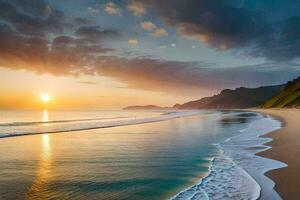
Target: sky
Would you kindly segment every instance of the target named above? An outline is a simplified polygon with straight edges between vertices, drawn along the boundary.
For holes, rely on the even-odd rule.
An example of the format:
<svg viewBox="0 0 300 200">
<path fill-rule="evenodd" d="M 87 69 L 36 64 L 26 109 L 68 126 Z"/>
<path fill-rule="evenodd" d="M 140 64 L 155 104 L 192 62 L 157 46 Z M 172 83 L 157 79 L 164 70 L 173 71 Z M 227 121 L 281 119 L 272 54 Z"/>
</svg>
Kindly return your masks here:
<svg viewBox="0 0 300 200">
<path fill-rule="evenodd" d="M 247 87 L 281 84 L 300 75 L 300 0 L 142 0 L 0 0 L 0 108 L 24 109 L 39 108 L 43 106 L 38 97 L 43 93 L 49 93 L 52 100 L 49 106 L 59 109 L 89 108 L 93 109 L 118 108 L 130 105 L 138 105 L 153 104 L 167 106 L 215 94 L 226 88 Z"/>
</svg>

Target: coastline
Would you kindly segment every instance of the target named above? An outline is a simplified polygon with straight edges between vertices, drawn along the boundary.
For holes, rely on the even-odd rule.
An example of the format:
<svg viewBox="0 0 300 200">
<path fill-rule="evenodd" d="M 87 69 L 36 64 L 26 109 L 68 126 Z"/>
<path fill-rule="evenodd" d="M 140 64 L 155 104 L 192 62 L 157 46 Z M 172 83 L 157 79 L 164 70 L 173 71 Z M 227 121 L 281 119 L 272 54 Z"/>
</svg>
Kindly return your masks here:
<svg viewBox="0 0 300 200">
<path fill-rule="evenodd" d="M 264 117 L 251 122 L 247 128 L 239 130 L 242 133 L 231 137 L 217 144 L 220 154 L 213 157 L 209 169 L 209 173 L 198 182 L 198 184 L 193 185 L 181 191 L 170 199 L 190 199 L 197 197 L 206 199 L 209 196 L 221 198 L 225 198 L 227 197 L 223 190 L 230 190 L 231 192 L 230 197 L 233 198 L 237 194 L 236 198 L 242 198 L 238 195 L 245 195 L 245 198 L 251 196 L 251 199 L 281 199 L 279 195 L 273 190 L 275 183 L 264 174 L 267 172 L 287 166 L 285 164 L 279 161 L 262 157 L 257 154 L 271 148 L 270 146 L 264 145 L 273 139 L 263 136 L 281 127 L 278 119 L 263 114 Z M 216 180 L 223 187 L 219 187 L 212 190 Z M 240 187 L 248 189 L 240 193 Z M 240 186 L 235 188 L 236 184 Z"/>
<path fill-rule="evenodd" d="M 55 194 L 53 189 L 40 185 L 41 193 L 49 190 L 58 197 L 65 193 L 73 195 L 90 195 L 90 191 L 94 191 L 92 195 L 103 195 L 107 185 L 110 187 L 112 183 L 118 188 L 120 184 L 128 186 L 127 191 L 139 196 L 136 188 L 146 185 L 145 194 L 152 197 L 158 194 L 162 197 L 176 190 L 181 190 L 181 186 L 193 184 L 202 174 L 206 175 L 207 167 L 211 166 L 209 162 L 211 158 L 217 155 L 214 146 L 231 136 L 248 127 L 248 123 L 238 123 L 241 121 L 221 121 L 237 116 L 237 118 L 250 116 L 237 115 L 231 112 L 221 113 L 210 113 L 206 122 L 202 116 L 189 117 L 185 119 L 178 119 L 171 121 L 107 129 L 83 131 L 76 134 L 71 133 L 28 136 L 11 138 L 2 141 L 1 147 L 5 153 L 2 157 L 1 163 L 9 163 L 0 167 L 6 169 L 11 168 L 21 171 L 22 173 L 14 174 L 9 171 L 1 170 L 4 174 L 0 179 L 14 179 L 22 180 L 18 185 L 14 182 L 0 181 L 6 185 L 1 190 L 6 191 L 7 198 L 27 194 L 27 188 L 40 183 L 39 181 L 49 174 L 59 175 L 44 181 L 52 184 L 63 177 L 76 186 L 81 181 L 85 183 L 87 179 L 96 184 L 97 188 L 102 184 L 106 187 L 94 190 L 94 183 L 83 190 L 79 187 L 66 187 L 64 182 L 58 183 L 63 192 Z M 17 175 L 23 174 L 23 169 L 18 167 L 13 161 L 25 154 L 31 159 L 21 159 L 22 163 L 29 161 L 29 165 L 33 166 L 28 173 L 33 180 L 29 184 L 23 182 L 24 178 Z M 125 171 L 129 170 L 127 181 L 120 183 L 120 178 L 106 175 L 111 173 L 110 169 L 118 166 L 123 170 L 117 170 L 122 178 Z M 215 164 L 222 167 L 224 163 L 230 168 L 234 164 L 222 156 Z M 76 175 L 73 179 L 73 173 L 65 173 L 73 170 L 77 173 L 88 173 L 88 177 L 78 180 Z M 98 170 L 85 171 L 86 167 L 93 170 L 96 162 L 98 169 L 108 170 L 98 174 Z M 123 186 L 112 195 L 119 195 L 120 199 L 123 195 Z M 211 125 L 219 124 L 219 130 L 211 130 Z M 141 170 L 137 172 L 136 163 L 140 163 Z M 43 169 L 47 169 L 47 174 L 39 174 Z M 223 194 L 226 188 L 220 188 L 219 194 Z M 226 180 L 231 180 L 231 173 L 226 176 Z M 131 175 L 138 175 L 140 181 L 136 182 L 137 178 Z M 210 138 L 214 134 L 219 135 L 214 139 Z M 240 185 L 235 181 L 231 181 L 235 186 Z M 137 142 L 144 147 L 137 148 Z M 160 170 L 152 171 L 161 165 Z M 170 150 L 174 150 L 174 154 L 170 155 Z M 157 182 L 166 187 L 157 186 Z M 78 159 L 81 166 L 78 170 Z M 113 180 L 107 180 L 102 177 L 107 177 Z M 169 183 L 164 182 L 172 177 Z M 178 148 L 183 150 L 178 154 Z M 148 157 L 152 158 L 148 164 Z M 37 164 L 30 161 L 37 160 Z M 223 170 L 219 166 L 216 170 Z M 160 173 L 165 169 L 167 173 Z M 210 186 L 215 186 L 212 181 Z M 129 152 L 128 154 L 123 155 L 124 152 Z M 131 156 L 140 153 L 139 156 Z M 122 155 L 119 159 L 116 155 Z M 152 187 L 150 193 L 148 187 Z M 203 151 L 198 150 L 203 147 Z M 164 157 L 160 155 L 164 152 Z M 238 175 L 241 173 L 232 173 Z M 229 184 L 221 184 L 227 186 Z"/>
<path fill-rule="evenodd" d="M 283 123 L 282 128 L 269 133 L 263 136 L 270 137 L 274 140 L 265 144 L 273 147 L 265 151 L 258 153 L 258 155 L 280 161 L 286 163 L 288 167 L 272 170 L 266 173 L 266 176 L 270 177 L 276 184 L 274 189 L 276 190 L 283 199 L 294 199 L 298 197 L 299 190 L 300 184 L 299 174 L 300 164 L 300 159 L 297 157 L 300 153 L 300 145 L 299 141 L 300 133 L 300 126 L 299 122 L 300 116 L 300 109 L 251 109 L 251 111 L 257 112 L 273 116 L 280 119 Z"/>
</svg>

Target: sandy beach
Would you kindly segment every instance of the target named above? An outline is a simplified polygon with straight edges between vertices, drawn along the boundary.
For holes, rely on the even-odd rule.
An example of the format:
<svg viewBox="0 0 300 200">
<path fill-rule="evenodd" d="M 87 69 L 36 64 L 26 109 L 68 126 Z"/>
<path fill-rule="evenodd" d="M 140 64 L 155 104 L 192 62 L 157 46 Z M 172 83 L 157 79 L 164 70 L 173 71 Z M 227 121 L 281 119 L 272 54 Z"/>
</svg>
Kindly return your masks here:
<svg viewBox="0 0 300 200">
<path fill-rule="evenodd" d="M 280 118 L 284 123 L 284 127 L 276 131 L 270 133 L 266 136 L 273 138 L 273 141 L 267 144 L 268 145 L 272 146 L 272 149 L 263 152 L 258 155 L 281 161 L 287 164 L 288 167 L 275 170 L 268 172 L 267 174 L 276 184 L 275 189 L 280 195 L 284 199 L 297 199 L 299 194 L 300 182 L 299 176 L 300 174 L 300 157 L 299 159 L 300 151 L 300 109 L 256 109 L 255 111 L 274 116 Z"/>
</svg>

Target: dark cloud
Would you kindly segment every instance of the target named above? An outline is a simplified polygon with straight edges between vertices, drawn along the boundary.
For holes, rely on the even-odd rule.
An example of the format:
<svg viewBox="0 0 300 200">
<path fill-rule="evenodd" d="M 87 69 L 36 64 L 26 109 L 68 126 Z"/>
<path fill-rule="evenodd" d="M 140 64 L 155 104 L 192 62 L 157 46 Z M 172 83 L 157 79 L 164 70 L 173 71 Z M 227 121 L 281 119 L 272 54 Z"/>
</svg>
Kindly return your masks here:
<svg viewBox="0 0 300 200">
<path fill-rule="evenodd" d="M 201 40 L 210 44 L 216 47 L 225 47 L 229 48 L 244 45 L 255 37 L 256 37 L 266 32 L 268 28 L 264 22 L 263 17 L 259 12 L 247 9 L 243 7 L 239 7 L 231 5 L 224 0 L 188 0 L 184 1 L 178 0 L 167 0 L 162 2 L 157 0 L 142 0 L 145 4 L 154 8 L 158 14 L 168 25 L 176 27 L 180 33 L 186 36 Z"/>
<path fill-rule="evenodd" d="M 82 74 L 97 75 L 109 77 L 126 84 L 131 88 L 164 92 L 182 95 L 209 95 L 223 88 L 231 88 L 237 85 L 250 86 L 255 86 L 274 83 L 274 77 L 277 77 L 277 84 L 293 78 L 300 73 L 300 69 L 299 65 L 287 66 L 279 66 L 274 63 L 261 66 L 249 66 L 237 68 L 214 68 L 210 64 L 195 62 L 179 62 L 156 59 L 144 57 L 128 58 L 106 55 L 106 53 L 113 50 L 105 48 L 98 42 L 92 43 L 81 38 L 62 35 L 50 40 L 35 36 L 28 37 L 16 32 L 13 28 L 6 24 L 0 24 L 0 65 L 14 69 L 25 69 L 40 73 L 49 73 L 57 75 L 65 75 L 76 76 Z"/>
<path fill-rule="evenodd" d="M 282 61 L 288 61 L 300 57 L 300 17 L 298 16 L 296 17 L 292 17 L 287 19 L 280 24 L 280 31 L 275 32 L 260 39 L 260 40 L 253 49 L 250 53 L 255 56 L 263 56 L 271 60 Z"/>
<path fill-rule="evenodd" d="M 162 1 L 158 0 L 139 0 L 149 9 L 153 9 L 166 24 L 177 29 L 181 35 L 203 41 L 213 47 L 222 49 L 235 48 L 241 49 L 253 56 L 262 56 L 272 60 L 276 60 L 283 61 L 300 57 L 299 34 L 300 30 L 299 25 L 299 20 L 300 2 L 293 0 L 279 0 L 273 1 L 263 0 L 259 1 L 241 0 L 236 1 L 230 0 L 166 0 Z"/>
<path fill-rule="evenodd" d="M 98 41 L 117 38 L 121 35 L 120 34 L 118 31 L 111 29 L 101 29 L 100 26 L 82 26 L 78 29 L 76 30 L 75 35 L 82 38 L 86 40 L 93 41 Z"/>
<path fill-rule="evenodd" d="M 179 62 L 143 57 L 133 57 L 127 58 L 110 55 L 115 50 L 105 47 L 104 42 L 120 37 L 119 31 L 95 26 L 83 18 L 67 19 L 62 11 L 49 7 L 45 1 L 13 0 L 0 0 L 0 65 L 12 69 L 25 69 L 40 73 L 49 73 L 57 75 L 66 75 L 77 76 L 83 74 L 106 76 L 126 84 L 131 88 L 159 91 L 169 93 L 196 95 L 200 94 L 205 95 L 227 87 L 231 88 L 241 84 L 245 86 L 255 86 L 274 83 L 274 77 L 279 77 L 275 80 L 281 83 L 294 77 L 299 74 L 299 65 L 292 66 L 284 65 L 277 67 L 276 63 L 266 64 L 262 66 L 248 66 L 237 68 L 215 68 L 208 64 L 196 62 Z M 153 0 L 145 0 L 144 3 L 154 8 L 163 20 L 171 26 L 177 27 L 181 34 L 203 40 L 215 47 L 220 48 L 224 47 L 231 48 L 251 47 L 257 51 L 248 51 L 251 56 L 264 56 L 271 59 L 275 58 L 280 60 L 297 58 L 299 54 L 299 17 L 289 17 L 279 23 L 276 30 L 267 21 L 261 12 L 241 6 L 228 4 L 221 0 L 187 0 L 183 1 L 175 0 L 165 0 L 160 2 Z"/>
<path fill-rule="evenodd" d="M 93 23 L 91 21 L 91 20 L 84 18 L 80 17 L 76 17 L 74 20 L 75 23 L 81 25 L 85 25 Z"/>
<path fill-rule="evenodd" d="M 116 80 L 127 84 L 129 88 L 133 88 L 147 90 L 167 92 L 170 93 L 183 92 L 186 94 L 191 93 L 191 91 L 200 90 L 198 89 L 202 87 L 197 83 L 202 83 L 207 85 L 206 78 L 200 76 L 196 73 L 194 73 L 198 71 L 194 68 L 194 63 L 182 62 L 177 62 L 160 60 L 148 58 L 143 57 L 130 59 L 107 56 L 99 57 L 95 65 L 95 69 L 96 73 L 102 76 L 106 76 L 114 78 Z"/>
<path fill-rule="evenodd" d="M 98 62 L 95 69 L 99 75 L 112 77 L 117 80 L 126 84 L 131 88 L 159 91 L 184 95 L 187 94 L 191 96 L 209 95 L 221 89 L 230 88 L 234 88 L 238 85 L 248 87 L 257 87 L 263 85 L 281 84 L 296 77 L 300 74 L 300 64 L 291 64 L 281 65 L 274 63 L 266 63 L 259 65 L 244 66 L 240 67 L 218 68 L 211 67 L 209 64 L 188 62 L 174 62 L 152 59 L 148 58 L 122 59 L 107 57 L 102 57 Z M 276 80 L 273 79 L 277 76 Z"/>
<path fill-rule="evenodd" d="M 27 0 L 0 0 L 0 62 L 1 66 L 17 69 L 25 68 L 39 73 L 43 73 L 47 72 L 55 74 L 80 74 L 83 68 L 86 74 L 90 69 L 89 65 L 94 62 L 95 56 L 104 54 L 113 50 L 104 46 L 101 42 L 107 39 L 118 37 L 119 33 L 115 30 L 107 29 L 100 29 L 100 27 L 87 24 L 82 24 L 91 22 L 83 18 L 67 18 L 63 12 L 48 5 L 46 1 L 41 0 L 37 1 Z M 76 29 L 76 24 L 71 23 L 78 22 L 79 27 Z M 73 29 L 78 30 L 72 34 Z M 65 32 L 70 35 L 64 35 Z"/>
<path fill-rule="evenodd" d="M 38 1 L 26 0 L 0 0 L 0 18 L 8 23 L 12 24 L 16 30 L 26 35 L 32 35 L 41 36 L 49 32 L 53 32 L 58 33 L 62 31 L 64 27 L 65 16 L 61 11 L 54 9 L 50 7 L 42 0 Z"/>
<path fill-rule="evenodd" d="M 77 75 L 84 71 L 84 73 L 91 73 L 88 66 L 90 66 L 94 61 L 96 56 L 112 51 L 111 49 L 103 47 L 102 45 L 96 42 L 93 42 L 67 36 L 58 36 L 51 40 L 37 36 L 25 36 L 12 28 L 12 27 L 6 24 L 0 24 L 0 65 L 3 66 L 15 69 L 26 69 L 40 73 L 69 74 Z"/>
</svg>

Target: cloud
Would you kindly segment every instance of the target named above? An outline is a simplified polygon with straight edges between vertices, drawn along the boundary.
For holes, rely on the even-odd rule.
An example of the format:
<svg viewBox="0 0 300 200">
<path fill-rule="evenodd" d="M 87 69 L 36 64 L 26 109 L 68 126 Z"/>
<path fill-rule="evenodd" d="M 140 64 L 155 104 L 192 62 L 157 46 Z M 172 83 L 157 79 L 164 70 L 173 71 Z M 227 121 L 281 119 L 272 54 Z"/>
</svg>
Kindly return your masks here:
<svg viewBox="0 0 300 200">
<path fill-rule="evenodd" d="M 254 11 L 228 4 L 225 0 L 187 0 L 183 2 L 179 0 L 166 0 L 162 4 L 157 0 L 142 0 L 145 6 L 147 5 L 153 7 L 161 18 L 165 23 L 176 28 L 183 36 L 188 37 L 206 42 L 215 47 L 219 47 L 220 45 L 224 45 L 231 47 L 243 45 L 254 37 L 264 33 L 267 28 L 261 15 Z"/>
<path fill-rule="evenodd" d="M 97 83 L 98 82 L 88 81 L 78 81 L 77 83 L 91 85 L 96 85 Z"/>
<path fill-rule="evenodd" d="M 194 73 L 198 70 L 193 67 L 193 63 L 181 62 L 177 62 L 167 61 L 141 57 L 130 59 L 111 57 L 102 57 L 96 65 L 97 66 L 95 69 L 99 75 L 111 77 L 120 82 L 127 84 L 129 88 L 142 89 L 142 90 L 159 91 L 169 93 L 176 93 L 180 91 L 184 94 L 191 94 L 191 91 L 199 90 L 199 86 L 194 83 L 205 81 L 196 73 Z M 103 64 L 104 61 L 109 64 L 108 66 Z"/>
<path fill-rule="evenodd" d="M 88 19 L 80 17 L 76 17 L 73 21 L 77 24 L 81 26 L 81 25 L 85 25 L 93 23 Z"/>
<path fill-rule="evenodd" d="M 231 88 L 237 85 L 250 86 L 256 86 L 267 84 L 282 83 L 299 75 L 300 71 L 300 66 L 295 64 L 283 65 L 275 63 L 271 63 L 259 66 L 245 66 L 237 68 L 215 68 L 210 64 L 198 62 L 187 62 L 169 61 L 144 57 L 125 58 L 106 54 L 112 50 L 104 48 L 100 42 L 81 39 L 87 34 L 72 37 L 68 36 L 58 36 L 51 40 L 33 36 L 30 37 L 21 35 L 9 26 L 1 24 L 0 29 L 0 66 L 12 69 L 23 69 L 30 70 L 37 73 L 50 73 L 55 75 L 76 76 L 83 74 L 109 77 L 125 84 L 130 88 L 164 92 L 170 94 L 194 95 L 198 97 L 200 95 L 209 95 L 223 88 Z M 275 81 L 273 77 L 278 77 Z"/>
<path fill-rule="evenodd" d="M 147 12 L 145 7 L 143 3 L 136 0 L 132 0 L 132 2 L 131 0 L 127 6 L 128 9 L 133 15 L 138 16 L 142 16 L 146 14 Z"/>
<path fill-rule="evenodd" d="M 140 25 L 143 29 L 147 30 L 151 30 L 156 29 L 156 25 L 150 21 L 143 21 L 145 22 L 141 22 Z"/>
<path fill-rule="evenodd" d="M 81 26 L 80 28 L 75 31 L 75 35 L 81 37 L 85 38 L 89 40 L 101 40 L 106 39 L 115 38 L 121 35 L 120 34 L 118 31 L 117 31 L 113 29 L 101 29 L 101 27 L 99 26 Z"/>
<path fill-rule="evenodd" d="M 129 45 L 138 45 L 139 43 L 140 42 L 136 39 L 129 39 L 128 42 Z"/>
<path fill-rule="evenodd" d="M 226 68 L 216 68 L 211 66 L 210 64 L 198 62 L 182 62 L 168 61 L 141 57 L 132 59 L 116 58 L 107 57 L 101 59 L 100 63 L 98 63 L 96 69 L 99 75 L 112 77 L 116 80 L 126 84 L 131 88 L 146 90 L 157 91 L 168 93 L 196 96 L 213 94 L 221 89 L 230 88 L 234 88 L 237 86 L 257 87 L 262 85 L 281 84 L 296 77 L 300 72 L 300 65 L 287 64 L 283 67 L 275 63 L 265 63 L 261 65 L 255 65 Z M 104 59 L 106 63 L 110 63 L 109 67 L 102 64 L 101 63 Z M 275 80 L 271 77 L 279 77 Z"/>
<path fill-rule="evenodd" d="M 296 59 L 300 57 L 300 44 L 299 11 L 300 3 L 293 0 L 280 0 L 271 2 L 266 0 L 249 2 L 240 0 L 236 1 L 218 0 L 163 0 L 140 0 L 139 2 L 146 8 L 156 13 L 165 24 L 176 29 L 181 36 L 201 41 L 208 44 L 210 47 L 224 50 L 229 49 L 239 50 L 245 54 L 256 57 L 264 57 L 270 60 L 283 61 Z"/>
<path fill-rule="evenodd" d="M 158 46 L 158 49 L 166 49 L 168 47 L 165 45 L 162 45 Z"/>
<path fill-rule="evenodd" d="M 174 48 L 176 47 L 176 44 L 174 43 L 173 42 L 170 46 Z"/>
<path fill-rule="evenodd" d="M 46 73 L 70 75 L 79 75 L 82 71 L 93 74 L 91 67 L 92 66 L 96 56 L 113 51 L 110 49 L 105 47 L 99 42 L 99 38 L 93 41 L 93 37 L 85 38 L 88 34 L 84 32 L 80 33 L 78 37 L 73 37 L 62 35 L 54 37 L 54 39 L 45 38 L 33 35 L 30 36 L 24 35 L 9 25 L 0 23 L 0 65 L 6 67 L 13 69 L 25 69 L 40 73 Z"/>
<path fill-rule="evenodd" d="M 254 46 L 252 51 L 249 51 L 249 54 L 253 56 L 265 57 L 270 60 L 273 60 L 281 62 L 286 62 L 300 57 L 300 16 L 295 17 L 291 17 L 282 22 L 279 26 L 281 32 L 275 32 L 269 35 L 266 35 L 260 39 L 258 43 Z"/>
<path fill-rule="evenodd" d="M 56 9 L 50 7 L 43 1 L 35 1 L 25 0 L 20 3 L 13 1 L 0 1 L 0 17 L 2 22 L 6 22 L 8 24 L 13 24 L 14 28 L 18 31 L 22 32 L 23 34 L 28 35 L 42 36 L 50 32 L 55 33 L 59 33 L 63 31 L 64 27 L 65 17 L 64 13 Z"/>
<path fill-rule="evenodd" d="M 141 28 L 142 28 L 149 31 L 153 31 L 152 34 L 153 35 L 157 37 L 163 37 L 168 35 L 167 31 L 163 28 L 157 28 L 157 26 L 153 23 L 150 21 L 145 21 L 140 23 Z"/>
<path fill-rule="evenodd" d="M 217 68 L 207 63 L 170 61 L 145 57 L 134 57 L 126 58 L 118 56 L 113 56 L 114 49 L 108 48 L 104 45 L 105 41 L 110 41 L 121 36 L 118 31 L 88 24 L 86 20 L 80 19 L 80 24 L 71 24 L 75 19 L 68 21 L 63 12 L 50 7 L 43 1 L 30 1 L 23 0 L 21 4 L 11 1 L 0 1 L 0 66 L 15 70 L 24 69 L 39 73 L 50 73 L 56 75 L 71 76 L 88 75 L 103 76 L 112 78 L 127 85 L 131 88 L 186 95 L 205 95 L 221 89 L 238 85 L 249 86 L 256 86 L 268 84 L 282 83 L 295 77 L 300 74 L 300 66 L 296 63 L 284 63 L 272 62 L 259 65 L 237 67 Z M 279 26 L 283 34 L 277 37 L 273 36 L 273 40 L 268 40 L 270 34 L 262 35 L 264 40 L 257 43 L 255 48 L 266 51 L 259 51 L 265 56 L 274 57 L 293 58 L 298 56 L 298 51 L 288 55 L 283 51 L 297 50 L 299 31 L 299 18 L 292 18 L 288 17 Z M 140 42 L 133 38 L 128 40 L 129 44 L 136 45 Z M 216 33 L 214 40 L 219 41 L 220 36 Z M 163 7 L 168 4 L 167 0 L 161 2 Z M 272 54 L 276 52 L 282 52 L 282 55 Z M 173 0 L 175 5 L 180 1 Z M 176 22 L 180 21 L 176 15 Z"/>
<path fill-rule="evenodd" d="M 157 28 L 159 29 L 155 29 L 155 31 L 153 33 L 154 36 L 159 37 L 163 37 L 168 35 L 167 31 L 163 28 Z"/>
<path fill-rule="evenodd" d="M 109 14 L 112 15 L 121 15 L 122 11 L 122 9 L 113 2 L 108 2 L 108 3 L 104 5 L 104 11 Z"/>
<path fill-rule="evenodd" d="M 100 13 L 99 9 L 92 7 L 88 7 L 87 10 L 89 13 L 94 14 L 99 14 Z"/>
</svg>

